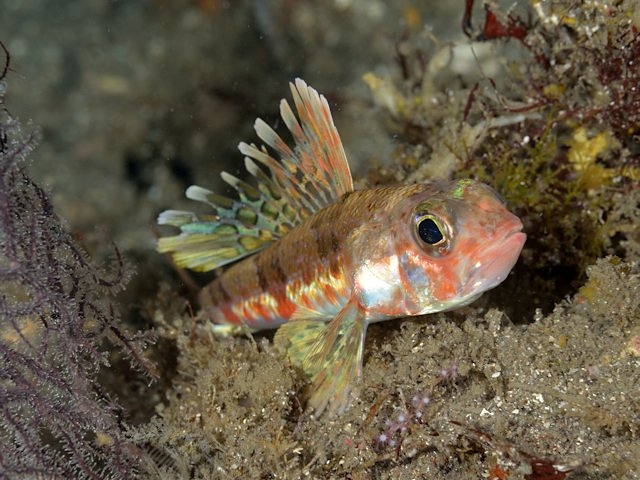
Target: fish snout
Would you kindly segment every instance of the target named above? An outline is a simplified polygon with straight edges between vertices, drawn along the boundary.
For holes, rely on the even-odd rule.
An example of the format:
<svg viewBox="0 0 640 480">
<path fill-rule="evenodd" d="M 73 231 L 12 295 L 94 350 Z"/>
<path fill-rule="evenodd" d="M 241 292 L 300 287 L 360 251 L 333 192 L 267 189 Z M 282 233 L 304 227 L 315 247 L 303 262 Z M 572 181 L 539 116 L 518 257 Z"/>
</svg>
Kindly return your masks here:
<svg viewBox="0 0 640 480">
<path fill-rule="evenodd" d="M 526 234 L 522 231 L 523 225 L 519 218 L 510 213 L 496 231 L 489 245 L 482 245 L 474 256 L 474 260 L 469 271 L 469 276 L 464 288 L 466 294 L 480 293 L 493 288 L 504 281 L 516 263 L 526 240 Z"/>
</svg>

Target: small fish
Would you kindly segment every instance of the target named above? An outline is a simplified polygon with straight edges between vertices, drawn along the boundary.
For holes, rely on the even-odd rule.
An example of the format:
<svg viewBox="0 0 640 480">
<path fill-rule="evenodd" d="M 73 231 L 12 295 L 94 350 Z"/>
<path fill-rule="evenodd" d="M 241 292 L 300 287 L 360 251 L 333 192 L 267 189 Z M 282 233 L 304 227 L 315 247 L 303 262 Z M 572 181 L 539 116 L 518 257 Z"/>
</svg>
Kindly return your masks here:
<svg viewBox="0 0 640 480">
<path fill-rule="evenodd" d="M 315 415 L 342 413 L 348 406 L 362 372 L 363 347 L 367 326 L 374 322 L 453 309 L 468 304 L 504 280 L 516 262 L 525 241 L 521 221 L 506 209 L 503 202 L 489 186 L 470 179 L 447 182 L 378 187 L 355 191 L 346 156 L 326 99 L 299 78 L 291 86 L 297 117 L 286 100 L 281 100 L 280 113 L 294 140 L 291 146 L 261 119 L 256 120 L 255 129 L 259 138 L 271 149 L 241 142 L 238 149 L 245 155 L 245 168 L 255 180 L 251 185 L 224 171 L 221 178 L 238 192 L 235 200 L 198 186 L 188 187 L 186 197 L 209 205 L 214 211 L 208 214 L 169 210 L 159 214 L 158 224 L 180 227 L 181 234 L 159 239 L 158 252 L 169 252 L 178 266 L 200 271 L 212 270 L 248 256 L 201 290 L 199 300 L 218 332 L 229 333 L 248 327 L 253 330 L 279 328 L 275 340 L 286 347 L 288 356 L 310 377 L 312 384 L 308 402 Z"/>
</svg>

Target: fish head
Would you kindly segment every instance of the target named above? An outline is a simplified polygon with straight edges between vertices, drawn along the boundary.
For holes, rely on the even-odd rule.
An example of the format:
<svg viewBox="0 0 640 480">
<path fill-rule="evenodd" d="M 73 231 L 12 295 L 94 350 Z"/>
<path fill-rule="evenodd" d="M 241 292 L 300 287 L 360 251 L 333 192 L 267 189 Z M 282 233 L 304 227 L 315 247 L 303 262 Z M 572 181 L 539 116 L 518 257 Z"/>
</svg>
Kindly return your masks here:
<svg viewBox="0 0 640 480">
<path fill-rule="evenodd" d="M 503 201 L 491 187 L 474 180 L 459 180 L 446 183 L 425 184 L 425 189 L 400 202 L 392 216 L 397 221 L 389 220 L 394 224 L 392 236 L 398 261 L 398 276 L 404 288 L 404 308 L 408 316 L 448 310 L 470 303 L 483 293 L 501 283 L 507 276 L 517 261 L 526 239 L 520 219 L 508 211 Z"/>
</svg>

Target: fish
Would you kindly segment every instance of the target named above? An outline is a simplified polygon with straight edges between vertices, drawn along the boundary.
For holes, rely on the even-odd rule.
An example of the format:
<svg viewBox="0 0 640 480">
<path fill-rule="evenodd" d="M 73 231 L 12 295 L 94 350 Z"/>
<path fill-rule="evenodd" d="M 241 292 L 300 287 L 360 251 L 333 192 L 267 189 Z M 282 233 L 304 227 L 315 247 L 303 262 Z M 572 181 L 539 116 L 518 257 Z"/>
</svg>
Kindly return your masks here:
<svg viewBox="0 0 640 480">
<path fill-rule="evenodd" d="M 521 220 L 507 209 L 504 202 L 492 188 L 473 179 L 467 179 L 354 189 L 349 164 L 326 98 L 299 78 L 290 84 L 295 112 L 285 98 L 280 103 L 280 115 L 293 140 L 288 143 L 259 117 L 253 126 L 263 146 L 241 142 L 239 146 L 250 179 L 246 181 L 222 171 L 222 179 L 237 192 L 234 199 L 199 186 L 189 186 L 185 197 L 208 205 L 207 213 L 171 210 L 160 213 L 157 223 L 180 228 L 179 234 L 158 239 L 157 251 L 170 254 L 177 267 L 206 271 L 233 264 L 199 292 L 199 303 L 219 335 L 278 328 L 273 341 L 284 349 L 293 364 L 299 367 L 309 378 L 308 405 L 314 416 L 343 414 L 355 398 L 362 373 L 364 342 L 369 323 L 451 310 L 468 304 L 503 281 L 515 265 L 526 239 Z"/>
</svg>

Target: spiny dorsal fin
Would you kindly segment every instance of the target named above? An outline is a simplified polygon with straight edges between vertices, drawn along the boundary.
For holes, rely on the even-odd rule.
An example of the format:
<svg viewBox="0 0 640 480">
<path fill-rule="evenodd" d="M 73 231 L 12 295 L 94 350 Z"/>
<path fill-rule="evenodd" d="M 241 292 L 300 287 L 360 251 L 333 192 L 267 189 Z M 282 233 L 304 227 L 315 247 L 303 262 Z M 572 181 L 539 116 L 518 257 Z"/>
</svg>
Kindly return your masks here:
<svg viewBox="0 0 640 480">
<path fill-rule="evenodd" d="M 299 78 L 290 84 L 298 119 L 285 99 L 280 104 L 281 115 L 294 140 L 293 149 L 270 127 L 260 119 L 256 120 L 255 127 L 258 137 L 278 155 L 273 157 L 264 146 L 259 148 L 252 144 L 240 143 L 239 149 L 245 156 L 245 169 L 255 178 L 255 187 L 223 171 L 221 178 L 238 192 L 238 200 L 231 199 L 197 186 L 188 187 L 187 197 L 207 204 L 214 209 L 214 214 L 202 215 L 190 212 L 170 210 L 161 213 L 158 218 L 158 224 L 178 226 L 182 231 L 179 235 L 161 238 L 156 249 L 162 253 L 170 252 L 178 266 L 201 271 L 207 271 L 230 263 L 260 250 L 279 238 L 310 216 L 354 188 L 346 156 L 338 133 L 333 122 L 327 99 Z M 267 173 L 258 164 L 267 168 Z"/>
</svg>

